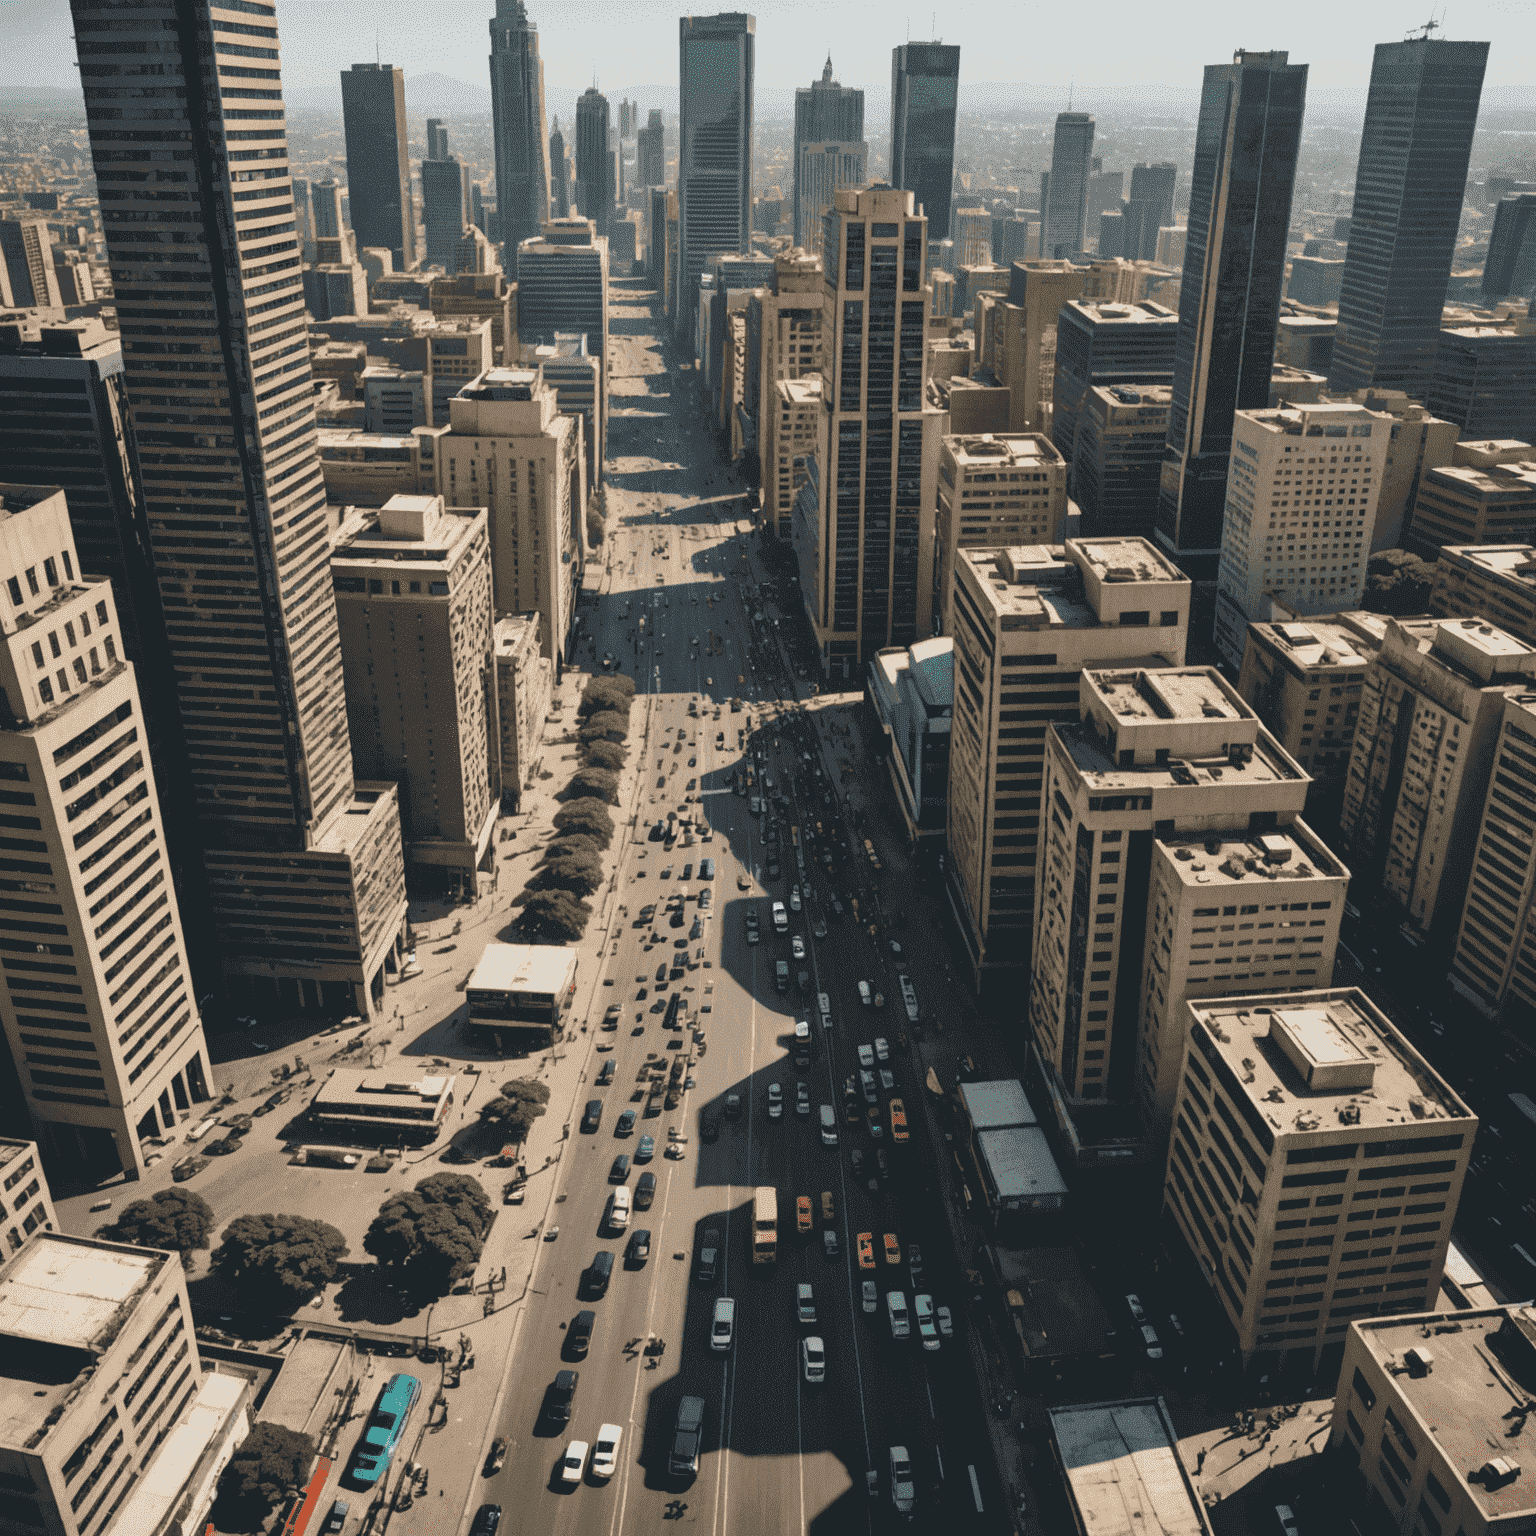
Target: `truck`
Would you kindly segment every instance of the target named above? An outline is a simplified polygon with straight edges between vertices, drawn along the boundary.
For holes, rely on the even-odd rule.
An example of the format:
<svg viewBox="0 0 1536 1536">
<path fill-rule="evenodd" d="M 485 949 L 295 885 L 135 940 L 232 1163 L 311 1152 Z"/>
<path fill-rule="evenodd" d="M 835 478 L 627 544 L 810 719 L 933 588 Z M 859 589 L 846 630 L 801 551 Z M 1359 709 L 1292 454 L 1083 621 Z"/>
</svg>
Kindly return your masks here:
<svg viewBox="0 0 1536 1536">
<path fill-rule="evenodd" d="M 776 1188 L 772 1186 L 760 1186 L 755 1189 L 753 1200 L 753 1217 L 751 1233 L 753 1265 L 773 1264 L 776 1260 L 777 1200 Z"/>
<path fill-rule="evenodd" d="M 787 992 L 789 984 L 789 967 L 788 962 L 781 960 L 775 962 L 775 990 L 782 994 Z"/>
</svg>

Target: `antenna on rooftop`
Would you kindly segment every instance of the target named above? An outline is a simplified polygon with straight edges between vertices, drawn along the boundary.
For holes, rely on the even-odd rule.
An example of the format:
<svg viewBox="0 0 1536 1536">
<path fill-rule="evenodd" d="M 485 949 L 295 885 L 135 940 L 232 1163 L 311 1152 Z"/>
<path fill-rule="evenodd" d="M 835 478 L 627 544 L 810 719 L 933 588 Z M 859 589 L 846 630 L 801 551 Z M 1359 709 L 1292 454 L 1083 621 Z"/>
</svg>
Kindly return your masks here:
<svg viewBox="0 0 1536 1536">
<path fill-rule="evenodd" d="M 1069 83 L 1069 90 L 1068 113 L 1072 110 L 1073 99 L 1075 90 L 1075 81 Z"/>
<path fill-rule="evenodd" d="M 381 65 L 381 54 L 379 38 L 379 30 L 376 25 L 376 66 Z"/>
<path fill-rule="evenodd" d="M 1406 36 L 1407 40 L 1414 40 L 1419 39 L 1428 40 L 1433 32 L 1442 29 L 1443 23 L 1435 21 L 1431 10 L 1430 19 L 1420 27 L 1412 30 Z"/>
</svg>

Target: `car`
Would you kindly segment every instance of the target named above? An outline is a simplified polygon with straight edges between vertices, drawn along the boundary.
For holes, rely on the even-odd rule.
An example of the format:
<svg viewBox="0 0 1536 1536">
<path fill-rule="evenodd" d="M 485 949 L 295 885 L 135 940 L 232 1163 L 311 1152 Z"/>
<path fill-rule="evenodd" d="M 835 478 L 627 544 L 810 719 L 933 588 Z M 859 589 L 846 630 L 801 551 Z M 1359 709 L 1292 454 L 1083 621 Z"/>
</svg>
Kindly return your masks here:
<svg viewBox="0 0 1536 1536">
<path fill-rule="evenodd" d="M 894 1445 L 889 1448 L 889 1474 L 893 1505 L 898 1514 L 912 1515 L 915 1504 L 915 1483 L 909 1454 L 904 1446 Z"/>
<path fill-rule="evenodd" d="M 771 918 L 774 929 L 780 933 L 788 933 L 788 918 L 785 905 L 781 900 L 776 900 L 771 903 Z"/>
<path fill-rule="evenodd" d="M 667 865 L 659 872 L 658 879 L 670 879 L 673 874 L 673 866 Z"/>
<path fill-rule="evenodd" d="M 761 798 L 758 795 L 754 794 L 749 797 L 749 810 L 752 815 L 761 815 L 763 807 Z"/>
<path fill-rule="evenodd" d="M 621 1010 L 619 1004 L 612 1004 L 606 1009 L 601 1027 L 605 1031 L 613 1031 L 618 1028 Z"/>
<path fill-rule="evenodd" d="M 718 1229 L 709 1228 L 702 1233 L 695 1273 L 696 1279 L 701 1283 L 712 1283 L 716 1277 L 718 1267 L 720 1246 L 720 1234 Z"/>
<path fill-rule="evenodd" d="M 804 960 L 807 954 L 803 937 L 797 933 L 791 940 L 792 957 L 797 960 Z"/>
<path fill-rule="evenodd" d="M 857 987 L 862 1005 L 871 1006 L 873 995 L 869 981 L 860 979 L 857 983 Z"/>
<path fill-rule="evenodd" d="M 599 1086 L 605 1086 L 613 1082 L 615 1074 L 615 1061 L 610 1058 L 604 1062 L 594 1083 Z"/>
<path fill-rule="evenodd" d="M 645 1001 L 649 996 L 649 990 L 647 986 L 642 986 L 636 991 L 635 1001 L 640 1002 Z"/>
<path fill-rule="evenodd" d="M 591 1475 L 595 1478 L 607 1479 L 613 1476 L 617 1467 L 617 1459 L 622 1436 L 622 1426 L 606 1422 L 600 1428 L 592 1452 L 590 1468 Z"/>
<path fill-rule="evenodd" d="M 839 1252 L 839 1242 L 836 1230 L 830 1227 L 822 1230 L 824 1254 L 828 1260 L 836 1258 Z"/>
<path fill-rule="evenodd" d="M 746 940 L 749 945 L 756 945 L 760 943 L 760 929 L 755 926 L 749 926 L 746 930 Z"/>
<path fill-rule="evenodd" d="M 210 1165 L 211 1159 L 205 1156 L 190 1156 L 180 1160 L 173 1165 L 172 1177 L 175 1182 L 186 1182 Z"/>
<path fill-rule="evenodd" d="M 864 1154 L 859 1148 L 853 1148 L 850 1153 L 850 1158 L 853 1172 L 857 1176 L 862 1175 L 864 1163 Z"/>
<path fill-rule="evenodd" d="M 700 890 L 698 898 L 698 907 L 700 911 L 712 910 L 712 887 L 706 886 Z"/>
<path fill-rule="evenodd" d="M 908 1245 L 907 1252 L 907 1261 L 912 1282 L 915 1290 L 920 1286 L 924 1272 L 924 1263 L 920 1245 L 914 1242 Z"/>
<path fill-rule="evenodd" d="M 739 1094 L 733 1092 L 726 1095 L 724 1106 L 724 1112 L 727 1119 L 739 1119 L 741 1112 L 741 1099 Z"/>
<path fill-rule="evenodd" d="M 810 1090 L 807 1083 L 799 1082 L 796 1086 L 796 1114 L 802 1118 L 809 1118 L 811 1110 Z"/>
<path fill-rule="evenodd" d="M 1184 1326 L 1176 1314 L 1170 1312 L 1168 1315 L 1168 1321 L 1176 1334 L 1181 1338 L 1185 1338 L 1185 1331 Z"/>
<path fill-rule="evenodd" d="M 729 1297 L 717 1298 L 714 1309 L 710 1337 L 710 1348 L 716 1352 L 726 1352 L 731 1349 L 734 1337 L 735 1300 Z"/>
<path fill-rule="evenodd" d="M 835 1206 L 833 1194 L 830 1190 L 823 1190 L 821 1194 L 820 1204 L 822 1221 L 826 1224 L 830 1224 L 835 1221 Z"/>
<path fill-rule="evenodd" d="M 570 1358 L 583 1358 L 588 1354 L 597 1314 L 591 1309 L 584 1309 L 577 1313 L 567 1333 L 565 1353 Z"/>
<path fill-rule="evenodd" d="M 889 1162 L 884 1148 L 875 1148 L 875 1156 L 878 1176 L 881 1180 L 889 1177 Z"/>
<path fill-rule="evenodd" d="M 1289 1505 L 1277 1504 L 1274 1508 L 1279 1536 L 1299 1536 L 1298 1528 L 1295 1515 Z"/>
<path fill-rule="evenodd" d="M 609 1179 L 611 1183 L 626 1183 L 630 1171 L 631 1159 L 629 1154 L 625 1153 L 614 1157 L 610 1170 Z"/>
<path fill-rule="evenodd" d="M 901 1246 L 895 1233 L 886 1233 L 883 1238 L 884 1258 L 887 1265 L 898 1266 L 902 1263 Z"/>
<path fill-rule="evenodd" d="M 581 1127 L 584 1132 L 595 1132 L 600 1126 L 603 1105 L 601 1099 L 591 1099 L 586 1104 Z"/>
<path fill-rule="evenodd" d="M 775 1082 L 769 1084 L 767 1090 L 767 1112 L 770 1120 L 780 1120 L 783 1115 L 783 1090 L 781 1084 Z"/>
<path fill-rule="evenodd" d="M 487 1503 L 482 1505 L 476 1513 L 471 1526 L 469 1536 L 496 1536 L 502 1518 L 502 1507 L 498 1504 Z"/>
<path fill-rule="evenodd" d="M 404 1431 L 407 1419 L 420 1391 L 420 1381 L 409 1373 L 396 1373 L 388 1378 L 381 1391 L 362 1435 L 357 1442 L 349 1472 L 350 1481 L 358 1487 L 371 1487 L 386 1474 L 390 1460 Z"/>
<path fill-rule="evenodd" d="M 952 1339 L 954 1335 L 953 1320 L 951 1310 L 948 1306 L 940 1306 L 935 1309 L 935 1319 L 939 1334 L 944 1339 Z"/>
<path fill-rule="evenodd" d="M 822 1337 L 812 1335 L 803 1337 L 800 1342 L 800 1351 L 803 1379 L 807 1385 L 824 1385 L 826 1375 L 825 1364 L 825 1350 Z"/>
<path fill-rule="evenodd" d="M 701 881 L 712 881 L 715 877 L 715 860 L 707 857 L 701 860 L 699 868 L 699 877 Z"/>
<path fill-rule="evenodd" d="M 614 1133 L 616 1137 L 624 1137 L 633 1133 L 637 1118 L 636 1113 L 633 1109 L 627 1109 L 620 1114 L 615 1126 Z"/>
<path fill-rule="evenodd" d="M 588 1442 L 573 1439 L 568 1445 L 562 1457 L 560 1465 L 560 1479 L 563 1484 L 570 1485 L 578 1484 L 582 1479 L 589 1450 Z"/>
<path fill-rule="evenodd" d="M 637 926 L 642 926 L 651 921 L 655 914 L 656 910 L 656 906 L 653 902 L 642 907 L 638 915 L 637 922 Z"/>
<path fill-rule="evenodd" d="M 869 1232 L 862 1232 L 857 1235 L 856 1242 L 859 1268 L 866 1270 L 873 1270 L 876 1266 L 874 1250 L 873 1234 Z"/>
<path fill-rule="evenodd" d="M 879 1293 L 877 1283 L 872 1280 L 866 1280 L 861 1283 L 861 1294 L 862 1310 L 866 1315 L 875 1313 L 878 1309 L 879 1303 Z"/>
<path fill-rule="evenodd" d="M 1155 1329 L 1149 1324 L 1143 1324 L 1140 1331 L 1145 1345 L 1147 1357 L 1153 1360 L 1159 1360 L 1163 1358 L 1164 1352 Z"/>
<path fill-rule="evenodd" d="M 859 1085 L 865 1102 L 870 1105 L 875 1105 L 877 1101 L 876 1085 L 873 1072 L 868 1070 L 860 1070 L 859 1075 Z"/>
<path fill-rule="evenodd" d="M 812 1284 L 801 1282 L 796 1285 L 796 1311 L 797 1321 L 802 1325 L 814 1325 L 818 1319 Z"/>
<path fill-rule="evenodd" d="M 1146 1322 L 1146 1312 L 1138 1296 L 1132 1293 L 1125 1296 L 1125 1301 L 1134 1320 L 1139 1324 Z"/>
<path fill-rule="evenodd" d="M 686 882 L 691 880 L 693 875 L 693 865 L 691 861 L 683 865 L 681 872 L 679 876 L 680 881 Z"/>
<path fill-rule="evenodd" d="M 653 1202 L 656 1189 L 656 1175 L 647 1171 L 639 1176 L 633 1200 L 634 1208 L 638 1210 L 649 1209 Z"/>
<path fill-rule="evenodd" d="M 899 1290 L 891 1290 L 886 1293 L 885 1301 L 889 1328 L 893 1339 L 902 1339 L 910 1336 L 910 1318 L 904 1293 Z"/>
<path fill-rule="evenodd" d="M 818 914 L 812 923 L 812 931 L 815 938 L 819 940 L 827 939 L 828 931 L 826 921 Z"/>
<path fill-rule="evenodd" d="M 857 1056 L 860 1067 L 866 1069 L 872 1069 L 875 1063 L 874 1050 L 871 1044 L 862 1043 L 857 1046 Z"/>
<path fill-rule="evenodd" d="M 895 1087 L 895 1080 L 894 1075 L 888 1067 L 882 1067 L 877 1070 L 877 1076 L 882 1092 L 891 1093 Z"/>
<path fill-rule="evenodd" d="M 811 1198 L 806 1195 L 797 1196 L 796 1205 L 796 1212 L 797 1232 L 801 1234 L 809 1233 L 813 1227 L 813 1216 Z"/>
<path fill-rule="evenodd" d="M 889 1043 L 885 1037 L 877 1037 L 874 1041 L 874 1054 L 877 1061 L 885 1064 L 890 1058 Z"/>
<path fill-rule="evenodd" d="M 346 1501 L 339 1499 L 333 1502 L 320 1536 L 338 1536 L 344 1529 L 350 1509 Z"/>
<path fill-rule="evenodd" d="M 654 1156 L 655 1140 L 651 1134 L 645 1134 L 639 1139 L 634 1156 L 635 1163 L 641 1163 L 649 1161 Z"/>
<path fill-rule="evenodd" d="M 790 896 L 790 906 L 793 911 L 798 911 L 802 910 L 802 899 L 800 886 L 796 884 L 792 886 Z"/>
<path fill-rule="evenodd" d="M 631 1234 L 625 1250 L 626 1262 L 636 1265 L 643 1265 L 649 1257 L 651 1243 L 651 1229 L 636 1228 Z"/>
<path fill-rule="evenodd" d="M 771 879 L 778 879 L 781 873 L 779 861 L 776 856 L 770 856 L 767 865 L 767 876 Z"/>
<path fill-rule="evenodd" d="M 935 1351 L 940 1348 L 940 1341 L 933 1315 L 934 1311 L 932 1295 L 925 1293 L 919 1293 L 914 1296 L 913 1310 L 917 1324 L 920 1341 L 924 1350 Z"/>
<path fill-rule="evenodd" d="M 671 913 L 669 920 L 669 926 L 673 928 L 678 928 L 683 927 L 687 920 L 686 913 L 682 908 L 678 908 Z"/>
</svg>

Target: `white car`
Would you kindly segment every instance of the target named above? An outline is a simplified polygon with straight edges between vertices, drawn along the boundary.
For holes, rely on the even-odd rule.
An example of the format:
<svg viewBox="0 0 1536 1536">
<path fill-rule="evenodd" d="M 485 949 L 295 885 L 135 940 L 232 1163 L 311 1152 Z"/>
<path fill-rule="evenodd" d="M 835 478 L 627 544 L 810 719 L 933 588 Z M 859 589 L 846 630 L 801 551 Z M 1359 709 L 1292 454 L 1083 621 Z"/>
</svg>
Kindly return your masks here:
<svg viewBox="0 0 1536 1536">
<path fill-rule="evenodd" d="M 1146 1319 L 1146 1314 L 1143 1306 L 1136 1294 L 1132 1293 L 1125 1296 L 1125 1300 L 1133 1318 L 1139 1324 L 1144 1323 Z"/>
<path fill-rule="evenodd" d="M 1158 1360 L 1163 1359 L 1163 1350 L 1155 1330 L 1150 1324 L 1142 1324 L 1141 1331 L 1146 1347 L 1146 1353 L 1149 1359 Z"/>
<path fill-rule="evenodd" d="M 940 1341 L 934 1317 L 934 1306 L 931 1294 L 921 1293 L 914 1296 L 914 1312 L 923 1349 L 936 1352 L 940 1347 Z"/>
<path fill-rule="evenodd" d="M 782 901 L 776 900 L 772 903 L 771 910 L 772 922 L 776 932 L 783 933 L 788 932 L 788 914 Z"/>
<path fill-rule="evenodd" d="M 560 1476 L 563 1483 L 571 1485 L 578 1484 L 582 1479 L 589 1448 L 587 1441 L 572 1440 L 568 1445 L 560 1464 Z"/>
<path fill-rule="evenodd" d="M 593 1476 L 606 1479 L 612 1477 L 616 1470 L 618 1453 L 622 1435 L 622 1427 L 616 1424 L 609 1423 L 601 1426 L 593 1451 L 590 1470 Z"/>
<path fill-rule="evenodd" d="M 935 1319 L 940 1334 L 943 1339 L 952 1339 L 954 1335 L 953 1322 L 951 1310 L 948 1306 L 940 1306 L 935 1309 Z"/>
<path fill-rule="evenodd" d="M 826 1380 L 824 1341 L 818 1336 L 808 1336 L 801 1339 L 800 1349 L 802 1369 L 805 1382 L 809 1385 L 821 1385 Z"/>
<path fill-rule="evenodd" d="M 860 1067 L 868 1069 L 873 1068 L 875 1061 L 875 1055 L 873 1047 L 867 1043 L 860 1043 L 857 1048 L 857 1054 Z"/>
<path fill-rule="evenodd" d="M 890 1055 L 888 1040 L 884 1037 L 877 1037 L 874 1042 L 875 1057 L 878 1062 L 885 1063 L 889 1061 Z"/>
<path fill-rule="evenodd" d="M 759 796 L 753 794 L 749 799 L 749 808 L 752 815 L 762 815 L 762 802 Z"/>
<path fill-rule="evenodd" d="M 792 939 L 792 957 L 797 960 L 804 960 L 806 956 L 806 949 L 803 937 L 797 933 Z"/>
<path fill-rule="evenodd" d="M 793 911 L 800 911 L 802 908 L 802 899 L 800 886 L 796 884 L 792 886 L 790 897 L 790 906 Z"/>
</svg>

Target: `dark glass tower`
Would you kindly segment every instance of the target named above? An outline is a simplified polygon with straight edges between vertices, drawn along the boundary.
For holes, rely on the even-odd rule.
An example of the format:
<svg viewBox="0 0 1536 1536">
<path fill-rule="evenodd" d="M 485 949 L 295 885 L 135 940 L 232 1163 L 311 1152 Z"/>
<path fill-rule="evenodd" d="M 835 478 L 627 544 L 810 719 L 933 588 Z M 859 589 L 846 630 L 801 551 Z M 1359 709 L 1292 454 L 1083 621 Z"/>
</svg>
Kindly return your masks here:
<svg viewBox="0 0 1536 1536">
<path fill-rule="evenodd" d="M 1158 234 L 1161 227 L 1172 225 L 1177 168 L 1173 163 L 1138 164 L 1132 170 L 1129 196 L 1125 206 L 1122 248 L 1119 254 L 1131 260 L 1155 260 Z"/>
<path fill-rule="evenodd" d="M 610 103 L 595 87 L 587 89 L 578 100 L 576 123 L 576 201 L 580 215 L 594 220 L 597 235 L 606 238 L 610 232 L 615 203 L 614 158 L 610 144 Z"/>
<path fill-rule="evenodd" d="M 416 226 L 412 199 L 403 72 L 392 66 L 363 63 L 341 73 L 350 219 L 358 248 L 389 248 L 396 271 L 404 271 L 416 261 Z"/>
<path fill-rule="evenodd" d="M 1536 194 L 1526 193 L 1502 198 L 1497 205 L 1488 254 L 1485 262 L 1481 296 L 1492 303 L 1510 297 L 1531 299 L 1536 296 Z"/>
<path fill-rule="evenodd" d="M 808 250 L 819 230 L 813 230 L 810 222 L 815 213 L 802 207 L 801 163 L 805 144 L 834 142 L 856 143 L 864 139 L 864 92 L 860 89 L 842 87 L 833 77 L 833 65 L 829 54 L 820 79 L 809 87 L 796 89 L 793 154 L 791 166 L 794 244 Z"/>
<path fill-rule="evenodd" d="M 680 18 L 679 252 L 675 313 L 683 334 L 692 333 L 700 278 L 708 256 L 730 252 L 749 254 L 751 230 L 751 160 L 755 50 L 755 18 L 742 12 Z"/>
<path fill-rule="evenodd" d="M 1196 138 L 1169 426 L 1160 489 L 1157 538 L 1196 581 L 1214 581 L 1219 554 L 1234 411 L 1267 406 L 1278 321 L 1291 203 L 1305 98 L 1307 66 L 1289 64 L 1286 52 L 1238 53 L 1230 65 L 1206 66 Z"/>
<path fill-rule="evenodd" d="M 564 138 L 559 126 L 558 117 L 555 117 L 549 140 L 548 152 L 551 170 L 551 199 L 553 216 L 559 219 L 570 216 L 571 191 L 567 177 L 567 156 Z"/>
<path fill-rule="evenodd" d="M 1087 199 L 1095 126 L 1093 116 L 1083 113 L 1068 112 L 1059 114 L 1056 120 L 1048 198 L 1042 210 L 1042 256 L 1049 259 L 1073 259 L 1084 250 L 1087 211 Z"/>
<path fill-rule="evenodd" d="M 489 25 L 491 40 L 490 70 L 497 204 L 504 250 L 503 266 L 509 273 L 516 269 L 516 250 L 520 241 L 538 235 L 550 214 L 551 179 L 548 141 L 545 134 L 544 78 L 536 25 L 529 20 L 522 0 L 497 0 L 497 10 Z"/>
<path fill-rule="evenodd" d="M 1419 38 L 1375 47 L 1329 381 L 1334 392 L 1373 387 L 1403 390 L 1422 402 L 1432 376 L 1444 302 L 1465 193 L 1468 167 L 1489 43 Z"/>
<path fill-rule="evenodd" d="M 958 46 L 929 42 L 904 44 L 893 49 L 892 74 L 891 185 L 914 192 L 919 213 L 927 216 L 929 239 L 949 239 L 960 50 Z"/>
</svg>

